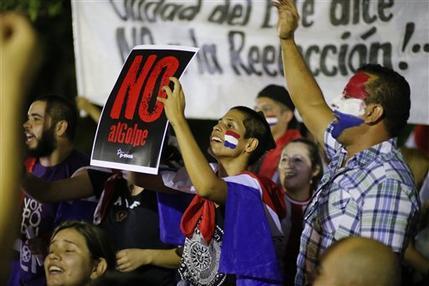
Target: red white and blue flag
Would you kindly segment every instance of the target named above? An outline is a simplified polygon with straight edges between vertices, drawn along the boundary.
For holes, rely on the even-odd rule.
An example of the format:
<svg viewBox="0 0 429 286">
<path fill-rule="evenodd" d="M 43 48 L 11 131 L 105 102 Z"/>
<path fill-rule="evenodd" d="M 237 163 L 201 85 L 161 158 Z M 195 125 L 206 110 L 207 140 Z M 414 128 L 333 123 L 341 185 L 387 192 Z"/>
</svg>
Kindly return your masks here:
<svg viewBox="0 0 429 286">
<path fill-rule="evenodd" d="M 282 285 L 282 277 L 273 241 L 274 237 L 282 235 L 280 220 L 285 216 L 284 193 L 279 189 L 273 188 L 274 184 L 246 172 L 240 175 L 224 178 L 228 186 L 227 197 L 225 207 L 224 232 L 221 255 L 219 263 L 219 271 L 236 275 L 236 285 L 241 286 L 265 286 Z M 192 216 L 189 209 L 185 211 L 187 218 L 191 220 L 181 222 L 181 229 L 192 231 L 195 226 L 194 221 L 200 221 L 199 229 L 204 231 L 206 227 L 201 227 L 202 225 L 214 226 L 214 219 L 213 212 L 207 211 L 213 203 L 206 200 L 200 199 L 196 196 L 188 207 L 196 209 L 192 206 L 199 206 L 203 209 Z M 171 221 L 171 212 L 166 212 L 161 204 L 160 209 L 160 221 Z M 178 239 L 164 242 L 171 243 L 181 241 L 182 237 L 178 237 Z M 160 228 L 162 229 L 169 226 L 161 223 Z M 183 189 L 170 185 L 174 189 Z M 174 227 L 177 229 L 177 219 Z M 198 220 L 192 220 L 195 216 Z M 211 232 L 207 231 L 209 237 Z"/>
</svg>

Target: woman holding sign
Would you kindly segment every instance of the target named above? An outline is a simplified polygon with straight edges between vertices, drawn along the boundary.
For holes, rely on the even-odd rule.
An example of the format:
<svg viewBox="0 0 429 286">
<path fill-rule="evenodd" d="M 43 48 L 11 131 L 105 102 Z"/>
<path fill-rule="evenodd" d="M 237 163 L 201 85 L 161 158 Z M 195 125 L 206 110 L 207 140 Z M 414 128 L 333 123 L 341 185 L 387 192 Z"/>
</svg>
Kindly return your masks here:
<svg viewBox="0 0 429 286">
<path fill-rule="evenodd" d="M 210 151 L 219 164 L 214 170 L 209 164 L 195 141 L 184 115 L 185 101 L 184 94 L 179 81 L 175 78 L 169 78 L 175 84 L 173 89 L 167 86 L 162 87 L 166 94 L 165 98 L 157 97 L 164 105 L 166 115 L 175 131 L 188 175 L 192 185 L 189 190 L 197 193 L 183 215 L 180 227 L 186 237 L 179 272 L 184 285 L 244 285 L 280 285 L 282 278 L 276 252 L 276 243 L 283 239 L 280 222 L 285 212 L 282 192 L 270 180 L 259 178 L 246 171 L 247 167 L 275 145 L 269 126 L 262 115 L 246 107 L 235 107 L 230 109 L 213 128 L 210 138 Z M 164 185 L 177 190 L 177 180 L 170 180 L 163 174 Z"/>
</svg>

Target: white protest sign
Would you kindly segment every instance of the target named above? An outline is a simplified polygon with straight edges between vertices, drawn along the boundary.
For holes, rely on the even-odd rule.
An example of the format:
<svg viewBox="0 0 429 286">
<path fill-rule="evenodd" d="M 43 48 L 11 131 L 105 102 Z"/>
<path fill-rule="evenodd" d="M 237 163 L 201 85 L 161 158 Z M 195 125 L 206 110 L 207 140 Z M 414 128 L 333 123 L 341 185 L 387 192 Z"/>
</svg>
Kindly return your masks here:
<svg viewBox="0 0 429 286">
<path fill-rule="evenodd" d="M 187 99 L 187 116 L 194 118 L 217 119 L 229 108 L 235 105 L 246 105 L 252 107 L 257 93 L 267 84 L 284 84 L 279 42 L 275 27 L 277 13 L 270 0 L 225 0 L 213 1 L 191 0 L 176 1 L 168 0 L 112 0 L 108 1 L 72 1 L 78 88 L 79 94 L 99 104 L 104 104 L 126 57 L 134 45 L 151 44 L 172 44 L 199 47 L 200 51 L 182 79 Z M 393 68 L 408 79 L 412 92 L 412 108 L 409 123 L 429 123 L 429 0 L 299 0 L 296 5 L 301 16 L 296 39 L 328 102 L 342 91 L 346 82 L 353 72 L 364 63 L 377 63 Z"/>
</svg>

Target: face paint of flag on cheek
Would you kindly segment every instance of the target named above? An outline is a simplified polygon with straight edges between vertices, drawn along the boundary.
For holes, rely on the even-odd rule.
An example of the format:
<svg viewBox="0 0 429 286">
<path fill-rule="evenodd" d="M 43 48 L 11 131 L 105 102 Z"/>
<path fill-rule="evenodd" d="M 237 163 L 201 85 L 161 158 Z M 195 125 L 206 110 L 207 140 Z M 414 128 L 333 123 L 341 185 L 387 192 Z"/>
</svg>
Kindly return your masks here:
<svg viewBox="0 0 429 286">
<path fill-rule="evenodd" d="M 333 125 L 332 136 L 337 139 L 340 135 L 345 129 L 361 125 L 364 121 L 364 120 L 358 117 L 356 117 L 352 115 L 342 113 L 338 111 L 334 111 L 336 118 L 336 122 L 333 123 Z"/>
<path fill-rule="evenodd" d="M 365 102 L 361 99 L 351 98 L 347 98 L 343 96 L 345 95 L 340 95 L 333 100 L 331 104 L 332 109 L 335 111 L 357 117 L 359 117 L 363 115 L 365 111 L 365 106 L 366 106 Z"/>
<path fill-rule="evenodd" d="M 238 140 L 240 137 L 241 136 L 237 133 L 233 131 L 227 130 L 224 137 L 224 146 L 228 148 L 234 149 L 236 148 L 238 144 Z"/>
<path fill-rule="evenodd" d="M 362 72 L 359 72 L 353 76 L 348 83 L 345 88 L 342 95 L 334 99 L 331 105 L 338 120 L 333 125 L 333 129 L 332 134 L 335 139 L 342 133 L 344 129 L 354 127 L 362 124 L 365 121 L 359 117 L 364 114 L 366 106 L 364 100 L 369 96 L 365 89 L 365 85 L 369 79 L 368 75 Z"/>
</svg>

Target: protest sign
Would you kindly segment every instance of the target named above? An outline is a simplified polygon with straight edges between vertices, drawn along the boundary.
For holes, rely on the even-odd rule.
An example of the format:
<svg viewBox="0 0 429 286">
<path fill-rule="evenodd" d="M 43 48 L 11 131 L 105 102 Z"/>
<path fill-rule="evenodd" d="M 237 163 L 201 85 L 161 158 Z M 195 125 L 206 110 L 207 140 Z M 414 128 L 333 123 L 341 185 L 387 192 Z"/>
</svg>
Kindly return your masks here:
<svg viewBox="0 0 429 286">
<path fill-rule="evenodd" d="M 176 44 L 199 47 L 200 51 L 182 84 L 187 95 L 187 116 L 192 118 L 217 119 L 229 108 L 236 105 L 253 106 L 257 92 L 268 84 L 284 84 L 280 45 L 276 32 L 277 12 L 269 0 L 223 0 L 213 1 L 191 0 L 184 1 L 164 0 L 112 0 L 108 1 L 72 1 L 78 86 L 79 94 L 88 97 L 95 103 L 104 104 L 108 90 L 130 49 L 137 44 Z M 297 0 L 297 9 L 301 16 L 295 37 L 304 57 L 320 86 L 328 102 L 341 93 L 347 81 L 359 66 L 366 63 L 378 63 L 392 68 L 402 74 L 410 82 L 412 99 L 410 123 L 429 123 L 429 0 Z"/>
<path fill-rule="evenodd" d="M 162 102 L 157 101 L 157 97 L 167 96 L 161 87 L 169 84 L 169 77 L 180 77 L 196 53 L 198 49 L 190 47 L 172 46 L 149 46 L 138 46 L 133 49 L 127 58 L 124 65 L 103 109 L 94 141 L 91 158 L 91 165 L 153 174 L 157 174 L 160 161 L 161 153 L 168 126 Z"/>
</svg>

